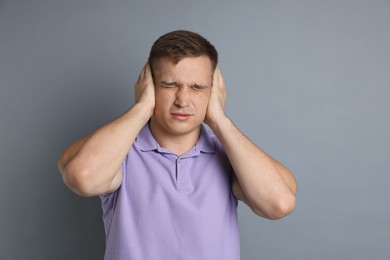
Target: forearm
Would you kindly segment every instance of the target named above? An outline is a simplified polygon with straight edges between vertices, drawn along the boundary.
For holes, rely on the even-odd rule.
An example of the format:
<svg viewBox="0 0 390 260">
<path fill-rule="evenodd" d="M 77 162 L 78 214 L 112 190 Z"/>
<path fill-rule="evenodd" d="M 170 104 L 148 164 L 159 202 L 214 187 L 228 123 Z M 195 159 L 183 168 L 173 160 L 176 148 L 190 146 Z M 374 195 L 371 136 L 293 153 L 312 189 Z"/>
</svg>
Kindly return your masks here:
<svg viewBox="0 0 390 260">
<path fill-rule="evenodd" d="M 280 214 L 285 215 L 290 209 L 295 203 L 296 183 L 291 173 L 282 165 L 272 158 L 259 148 L 244 135 L 240 131 L 227 117 L 221 117 L 218 121 L 214 121 L 210 126 L 222 144 L 225 150 L 238 179 L 245 202 L 259 215 L 271 218 L 279 218 Z"/>
<path fill-rule="evenodd" d="M 110 123 L 102 127 L 83 139 L 76 142 L 66 149 L 59 161 L 59 168 L 63 176 L 65 182 L 71 189 L 76 191 L 80 189 L 85 191 L 77 192 L 95 195 L 105 191 L 104 190 L 114 178 L 120 169 L 120 165 L 125 157 L 139 132 L 147 122 L 152 112 L 140 104 L 136 104 L 128 111 Z"/>
</svg>

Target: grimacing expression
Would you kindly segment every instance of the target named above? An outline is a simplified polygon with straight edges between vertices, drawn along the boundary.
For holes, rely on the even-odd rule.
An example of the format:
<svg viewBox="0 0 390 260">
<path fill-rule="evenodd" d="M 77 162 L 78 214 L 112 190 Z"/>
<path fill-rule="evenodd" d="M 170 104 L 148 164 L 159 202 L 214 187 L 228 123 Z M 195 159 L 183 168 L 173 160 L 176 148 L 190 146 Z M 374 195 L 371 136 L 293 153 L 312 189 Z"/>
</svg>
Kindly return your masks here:
<svg viewBox="0 0 390 260">
<path fill-rule="evenodd" d="M 205 118 L 210 97 L 213 73 L 210 59 L 206 56 L 201 56 L 197 57 L 185 57 L 176 64 L 168 58 L 160 58 L 154 67 L 153 76 L 154 76 L 155 94 L 156 101 L 154 114 L 151 118 L 155 128 L 169 135 L 182 135 L 194 133 L 199 131 L 201 125 Z"/>
</svg>

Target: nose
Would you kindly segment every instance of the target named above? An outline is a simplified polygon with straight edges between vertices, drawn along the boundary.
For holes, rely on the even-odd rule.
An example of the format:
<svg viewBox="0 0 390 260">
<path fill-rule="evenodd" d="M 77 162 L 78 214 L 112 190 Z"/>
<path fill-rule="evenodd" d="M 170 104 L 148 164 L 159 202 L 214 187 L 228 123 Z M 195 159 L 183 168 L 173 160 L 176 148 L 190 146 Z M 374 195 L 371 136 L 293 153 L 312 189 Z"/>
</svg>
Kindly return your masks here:
<svg viewBox="0 0 390 260">
<path fill-rule="evenodd" d="M 177 90 L 176 94 L 175 105 L 179 107 L 185 107 L 189 105 L 190 103 L 190 92 L 188 87 L 183 85 L 183 86 L 178 87 Z"/>
</svg>

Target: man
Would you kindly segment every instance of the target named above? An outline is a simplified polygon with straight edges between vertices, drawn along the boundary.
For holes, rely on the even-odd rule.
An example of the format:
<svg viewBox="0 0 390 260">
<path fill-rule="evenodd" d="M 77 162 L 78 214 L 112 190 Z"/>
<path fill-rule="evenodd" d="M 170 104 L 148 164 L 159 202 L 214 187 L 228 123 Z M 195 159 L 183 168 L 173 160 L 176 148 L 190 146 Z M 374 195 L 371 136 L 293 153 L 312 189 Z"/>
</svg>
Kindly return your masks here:
<svg viewBox="0 0 390 260">
<path fill-rule="evenodd" d="M 257 215 L 271 219 L 278 219 L 290 213 L 295 207 L 296 184 L 291 172 L 269 156 L 244 136 L 225 114 L 226 93 L 222 74 L 217 66 L 218 56 L 214 46 L 199 34 L 187 31 L 174 31 L 161 36 L 152 47 L 149 58 L 135 85 L 136 103 L 123 115 L 67 148 L 59 160 L 59 167 L 66 185 L 80 196 L 101 196 L 106 236 L 106 248 L 105 259 L 239 259 L 239 237 L 237 219 L 237 199 L 246 203 Z M 205 128 L 204 121 L 212 131 Z"/>
</svg>

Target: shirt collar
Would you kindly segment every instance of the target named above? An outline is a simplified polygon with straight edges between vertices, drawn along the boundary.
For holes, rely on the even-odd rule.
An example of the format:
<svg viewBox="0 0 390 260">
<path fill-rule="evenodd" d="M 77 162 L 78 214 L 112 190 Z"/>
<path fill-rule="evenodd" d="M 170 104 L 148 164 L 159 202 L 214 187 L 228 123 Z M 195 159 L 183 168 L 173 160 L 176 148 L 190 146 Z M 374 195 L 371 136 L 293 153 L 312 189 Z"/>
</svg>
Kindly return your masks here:
<svg viewBox="0 0 390 260">
<path fill-rule="evenodd" d="M 213 153 L 215 152 L 215 148 L 214 144 L 212 140 L 212 135 L 215 135 L 210 131 L 212 130 L 207 129 L 205 125 L 203 123 L 201 126 L 201 130 L 200 137 L 197 142 L 195 146 L 196 148 L 202 152 L 207 153 Z"/>
<path fill-rule="evenodd" d="M 159 152 L 164 152 L 168 151 L 160 146 L 151 133 L 150 129 L 149 124 L 146 124 L 141 130 L 135 141 L 135 145 L 142 151 L 152 151 L 156 150 Z M 215 153 L 215 147 L 211 137 L 212 133 L 210 129 L 209 131 L 202 123 L 201 127 L 201 131 L 200 136 L 195 146 L 190 150 L 198 153 L 202 152 L 207 153 Z"/>
</svg>

